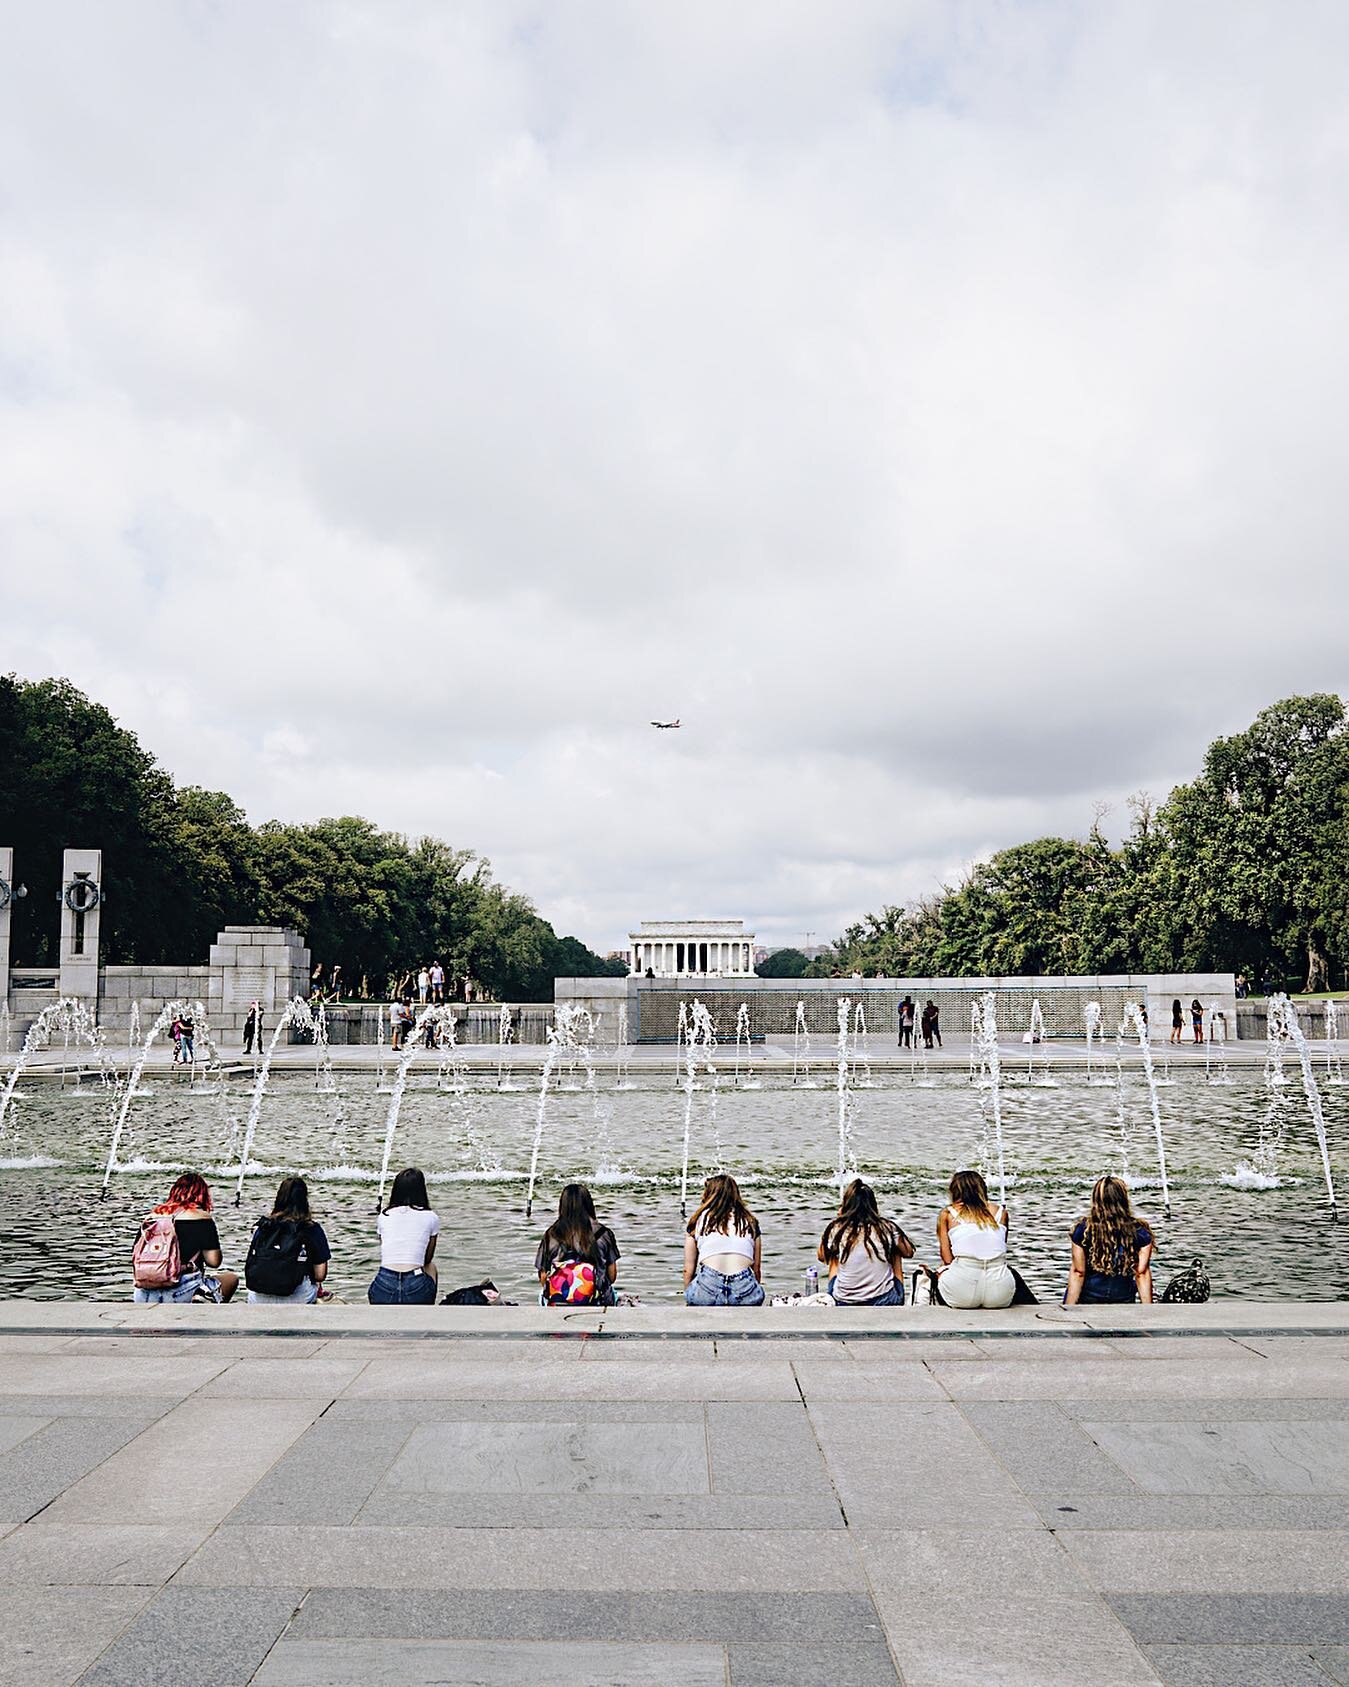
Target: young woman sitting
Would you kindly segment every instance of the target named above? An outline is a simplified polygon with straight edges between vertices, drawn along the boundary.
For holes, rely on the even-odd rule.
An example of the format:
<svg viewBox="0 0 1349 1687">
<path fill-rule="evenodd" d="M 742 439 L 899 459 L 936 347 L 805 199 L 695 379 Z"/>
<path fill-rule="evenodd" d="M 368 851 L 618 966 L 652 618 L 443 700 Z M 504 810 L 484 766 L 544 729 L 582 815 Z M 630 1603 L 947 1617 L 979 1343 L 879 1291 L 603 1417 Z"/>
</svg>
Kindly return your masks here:
<svg viewBox="0 0 1349 1687">
<path fill-rule="evenodd" d="M 820 1238 L 819 1259 L 829 1275 L 829 1292 L 840 1306 L 904 1306 L 904 1260 L 913 1258 L 913 1244 L 898 1225 L 881 1216 L 874 1189 L 856 1176 L 843 1192 L 836 1217 Z"/>
<path fill-rule="evenodd" d="M 701 1204 L 687 1223 L 684 1250 L 685 1303 L 694 1306 L 758 1306 L 765 1298 L 761 1281 L 762 1247 L 759 1223 L 742 1199 L 735 1179 L 720 1173 L 706 1180 Z"/>
<path fill-rule="evenodd" d="M 248 1304 L 310 1304 L 319 1300 L 320 1286 L 327 1274 L 331 1251 L 324 1229 L 312 1218 L 306 1181 L 298 1176 L 282 1179 L 271 1214 L 256 1227 L 246 1266 Z"/>
<path fill-rule="evenodd" d="M 166 1216 L 171 1219 L 179 1263 L 176 1280 L 159 1282 L 156 1287 L 141 1286 L 139 1280 L 132 1294 L 137 1303 L 221 1302 L 230 1300 L 238 1286 L 238 1274 L 221 1270 L 222 1254 L 218 1230 L 212 1214 L 212 1198 L 208 1184 L 198 1173 L 180 1175 L 171 1187 L 167 1197 L 144 1222 L 133 1261 L 137 1278 L 152 1275 L 164 1279 L 165 1269 L 143 1268 L 139 1256 L 150 1232 L 157 1228 L 155 1220 Z"/>
<path fill-rule="evenodd" d="M 546 1230 L 536 1250 L 535 1268 L 541 1287 L 542 1305 L 601 1306 L 613 1305 L 620 1252 L 613 1231 L 598 1222 L 592 1196 L 585 1184 L 568 1184 L 561 1193 L 557 1220 Z"/>
<path fill-rule="evenodd" d="M 976 1170 L 959 1170 L 953 1175 L 949 1187 L 950 1204 L 941 1211 L 937 1224 L 937 1238 L 944 1267 L 937 1276 L 941 1299 L 948 1307 L 963 1309 L 1000 1309 L 1011 1305 L 1017 1286 L 1007 1263 L 1008 1215 L 1005 1206 L 991 1206 L 985 1181 Z"/>
<path fill-rule="evenodd" d="M 1146 1222 L 1133 1215 L 1127 1186 L 1115 1176 L 1103 1176 L 1093 1187 L 1089 1212 L 1071 1231 L 1072 1254 L 1064 1305 L 1125 1303 L 1137 1300 L 1150 1304 L 1154 1300 L 1151 1265 L 1155 1237 Z"/>
<path fill-rule="evenodd" d="M 430 1207 L 424 1174 L 417 1168 L 406 1168 L 396 1176 L 388 1202 L 378 1219 L 382 1263 L 366 1294 L 369 1302 L 378 1305 L 434 1305 L 437 1291 L 437 1272 L 433 1260 L 440 1223 L 437 1215 Z"/>
</svg>

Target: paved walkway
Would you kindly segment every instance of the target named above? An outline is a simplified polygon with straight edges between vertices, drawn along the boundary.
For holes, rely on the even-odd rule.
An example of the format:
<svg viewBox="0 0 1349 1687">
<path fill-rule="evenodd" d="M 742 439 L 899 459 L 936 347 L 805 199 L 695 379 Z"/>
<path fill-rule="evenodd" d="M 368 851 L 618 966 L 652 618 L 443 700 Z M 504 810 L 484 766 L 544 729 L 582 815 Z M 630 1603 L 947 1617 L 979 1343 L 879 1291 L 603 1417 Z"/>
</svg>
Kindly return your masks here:
<svg viewBox="0 0 1349 1687">
<path fill-rule="evenodd" d="M 867 1687 L 883 1683 L 1323 1683 L 1349 1680 L 1349 1313 L 1340 1306 L 1031 1310 L 972 1318 L 932 1308 L 899 1313 L 638 1311 L 573 1317 L 518 1311 L 101 1307 L 0 1304 L 0 1681 L 225 1687 L 229 1683 L 598 1683 L 639 1687 Z"/>
</svg>

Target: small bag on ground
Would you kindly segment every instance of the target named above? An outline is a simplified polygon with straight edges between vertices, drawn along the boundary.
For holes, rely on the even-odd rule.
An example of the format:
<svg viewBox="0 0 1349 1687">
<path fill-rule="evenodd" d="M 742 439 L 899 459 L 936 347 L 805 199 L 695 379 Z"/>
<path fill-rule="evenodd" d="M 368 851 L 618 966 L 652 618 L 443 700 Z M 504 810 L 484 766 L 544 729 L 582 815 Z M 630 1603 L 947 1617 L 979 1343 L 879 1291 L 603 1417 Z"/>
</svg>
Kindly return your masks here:
<svg viewBox="0 0 1349 1687">
<path fill-rule="evenodd" d="M 1208 1302 L 1211 1294 L 1211 1283 L 1208 1274 L 1204 1271 L 1202 1256 L 1195 1256 L 1190 1266 L 1178 1273 L 1167 1283 L 1160 1296 L 1161 1302 L 1171 1304 L 1183 1303 L 1198 1304 Z"/>
</svg>

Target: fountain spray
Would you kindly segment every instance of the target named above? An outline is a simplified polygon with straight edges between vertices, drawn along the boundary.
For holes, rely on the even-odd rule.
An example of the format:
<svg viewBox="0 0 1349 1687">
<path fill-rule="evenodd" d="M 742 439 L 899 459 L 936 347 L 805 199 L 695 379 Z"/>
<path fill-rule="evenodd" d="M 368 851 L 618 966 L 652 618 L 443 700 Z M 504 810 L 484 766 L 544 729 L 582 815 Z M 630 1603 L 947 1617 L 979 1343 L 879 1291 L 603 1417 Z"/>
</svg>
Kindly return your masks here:
<svg viewBox="0 0 1349 1687">
<path fill-rule="evenodd" d="M 253 1140 L 261 1110 L 267 1077 L 274 1054 L 283 1033 L 293 1025 L 312 1032 L 314 1028 L 314 1019 L 308 1004 L 303 998 L 296 996 L 281 1013 L 259 1065 L 246 1122 L 234 1203 L 237 1207 L 241 1204 L 244 1179 L 246 1174 Z"/>
<path fill-rule="evenodd" d="M 1126 1020 L 1131 1021 L 1136 1032 L 1148 1087 L 1151 1114 L 1155 1138 L 1160 1182 L 1162 1192 L 1164 1215 L 1169 1217 L 1170 1211 L 1169 1187 L 1165 1155 L 1165 1148 L 1157 1089 L 1157 1081 L 1153 1065 L 1148 1022 L 1140 1003 L 1130 1002 L 1126 1004 Z"/>
<path fill-rule="evenodd" d="M 99 1199 L 106 1198 L 112 1174 L 116 1167 L 117 1153 L 131 1107 L 153 1044 L 185 1008 L 186 1004 L 180 1001 L 170 1001 L 157 1015 L 144 1039 L 130 1070 L 114 1126 Z M 0 1105 L 0 1117 L 4 1109 Z"/>
<path fill-rule="evenodd" d="M 442 1021 L 448 1009 L 443 1005 L 429 1005 L 421 1011 L 408 1035 L 397 1066 L 386 1116 L 386 1124 L 377 1201 L 374 1212 L 381 1212 L 392 1147 L 402 1101 L 411 1065 L 423 1043 L 423 1034 L 428 1024 L 438 1019 Z M 240 1182 L 242 1186 L 243 1169 L 241 1165 Z"/>
<path fill-rule="evenodd" d="M 850 1140 L 849 1061 L 849 1035 L 851 1004 L 850 999 L 841 997 L 837 1001 L 837 1032 L 836 1087 L 838 1126 L 838 1152 L 837 1181 L 840 1197 L 844 1189 L 848 1168 Z"/>
<path fill-rule="evenodd" d="M 1310 1050 L 1297 1018 L 1295 1009 L 1286 993 L 1279 993 L 1269 1000 L 1271 1024 L 1276 1015 L 1281 1022 L 1280 1031 L 1291 1041 L 1298 1056 L 1308 1108 L 1315 1132 L 1326 1185 L 1332 1222 L 1337 1220 L 1337 1204 L 1329 1156 L 1327 1133 L 1322 1101 L 1313 1070 Z"/>
<path fill-rule="evenodd" d="M 980 1071 L 987 1074 L 986 1082 L 990 1092 L 996 1144 L 999 1199 L 1003 1205 L 1006 1201 L 1005 1158 L 1001 1106 L 1001 1066 L 996 1013 L 996 993 L 988 990 L 972 1007 L 972 1028 L 980 1062 Z"/>
</svg>

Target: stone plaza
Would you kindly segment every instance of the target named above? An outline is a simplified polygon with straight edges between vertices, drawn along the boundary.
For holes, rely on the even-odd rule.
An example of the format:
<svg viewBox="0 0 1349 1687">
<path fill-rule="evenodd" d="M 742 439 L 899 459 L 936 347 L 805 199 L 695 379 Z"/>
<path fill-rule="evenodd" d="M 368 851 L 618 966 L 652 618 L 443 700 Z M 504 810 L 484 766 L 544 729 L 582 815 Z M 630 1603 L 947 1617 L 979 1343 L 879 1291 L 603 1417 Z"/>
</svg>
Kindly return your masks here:
<svg viewBox="0 0 1349 1687">
<path fill-rule="evenodd" d="M 0 1324 L 0 1681 L 44 1687 L 65 1683 L 525 1684 L 543 1679 L 624 1687 L 879 1687 L 880 1683 L 1269 1684 L 1349 1681 L 1349 1317 L 1339 1305 L 1038 1309 L 999 1313 L 820 1311 L 559 1313 L 538 1310 L 146 1308 L 8 1302 Z"/>
</svg>

